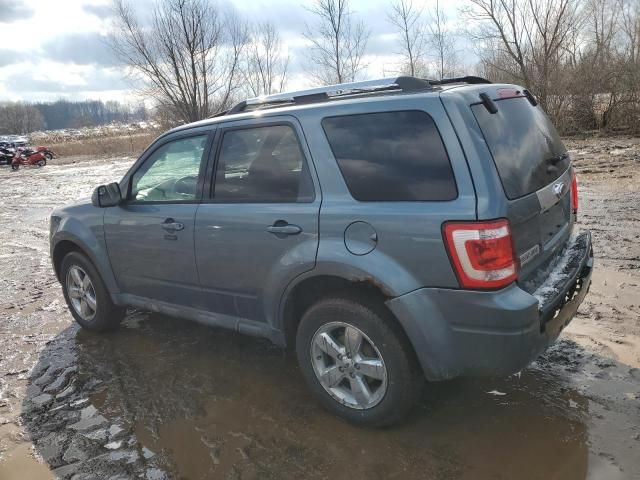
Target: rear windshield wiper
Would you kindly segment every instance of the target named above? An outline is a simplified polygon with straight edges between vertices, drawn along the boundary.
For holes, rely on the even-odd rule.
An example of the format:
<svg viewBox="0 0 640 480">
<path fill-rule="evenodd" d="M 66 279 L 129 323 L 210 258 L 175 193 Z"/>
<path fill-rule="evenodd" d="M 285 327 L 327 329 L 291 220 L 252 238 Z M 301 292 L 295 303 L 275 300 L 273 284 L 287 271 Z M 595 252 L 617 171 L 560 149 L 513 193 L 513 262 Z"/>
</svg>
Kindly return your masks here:
<svg viewBox="0 0 640 480">
<path fill-rule="evenodd" d="M 557 164 L 569 158 L 569 155 L 566 151 L 565 153 L 559 154 L 552 157 L 546 159 L 546 163 L 548 163 L 555 166 Z"/>
</svg>

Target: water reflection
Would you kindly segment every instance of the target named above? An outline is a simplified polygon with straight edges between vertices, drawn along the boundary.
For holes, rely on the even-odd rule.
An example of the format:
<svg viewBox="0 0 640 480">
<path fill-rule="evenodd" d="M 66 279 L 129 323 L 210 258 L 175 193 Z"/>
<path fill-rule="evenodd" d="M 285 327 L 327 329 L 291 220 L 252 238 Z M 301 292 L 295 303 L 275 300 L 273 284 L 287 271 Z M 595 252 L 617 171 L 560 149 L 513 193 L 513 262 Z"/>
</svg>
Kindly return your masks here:
<svg viewBox="0 0 640 480">
<path fill-rule="evenodd" d="M 185 478 L 364 478 L 544 478 L 585 479 L 588 459 L 587 434 L 584 422 L 588 401 L 553 374 L 530 368 L 519 377 L 500 380 L 466 380 L 430 385 L 419 408 L 404 424 L 385 430 L 371 430 L 353 427 L 324 412 L 311 398 L 298 371 L 294 357 L 262 341 L 161 316 L 136 315 L 117 334 L 99 337 L 80 330 L 76 336 L 79 374 L 92 379 L 97 386 L 90 400 L 103 415 L 124 423 L 170 472 Z"/>
</svg>

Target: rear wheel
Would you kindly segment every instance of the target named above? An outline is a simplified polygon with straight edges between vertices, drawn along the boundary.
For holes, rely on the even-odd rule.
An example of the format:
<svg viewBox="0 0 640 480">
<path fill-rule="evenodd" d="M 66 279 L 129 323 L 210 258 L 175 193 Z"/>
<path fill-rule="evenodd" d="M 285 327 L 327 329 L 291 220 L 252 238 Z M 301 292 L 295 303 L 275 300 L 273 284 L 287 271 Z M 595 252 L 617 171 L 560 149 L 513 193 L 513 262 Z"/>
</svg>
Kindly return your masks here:
<svg viewBox="0 0 640 480">
<path fill-rule="evenodd" d="M 37 166 L 42 167 L 46 165 L 46 159 L 42 159 L 37 162 Z"/>
<path fill-rule="evenodd" d="M 327 298 L 316 303 L 304 314 L 297 332 L 296 349 L 299 363 L 305 379 L 315 395 L 328 410 L 354 423 L 372 426 L 385 426 L 400 420 L 414 405 L 425 381 L 419 369 L 411 346 L 389 313 L 383 307 L 367 301 L 345 298 Z"/>
<path fill-rule="evenodd" d="M 86 256 L 78 252 L 71 252 L 64 257 L 61 268 L 61 278 L 65 299 L 74 318 L 82 327 L 92 330 L 101 332 L 117 329 L 124 315 L 125 310 L 114 305 L 106 288 L 96 269 Z"/>
</svg>

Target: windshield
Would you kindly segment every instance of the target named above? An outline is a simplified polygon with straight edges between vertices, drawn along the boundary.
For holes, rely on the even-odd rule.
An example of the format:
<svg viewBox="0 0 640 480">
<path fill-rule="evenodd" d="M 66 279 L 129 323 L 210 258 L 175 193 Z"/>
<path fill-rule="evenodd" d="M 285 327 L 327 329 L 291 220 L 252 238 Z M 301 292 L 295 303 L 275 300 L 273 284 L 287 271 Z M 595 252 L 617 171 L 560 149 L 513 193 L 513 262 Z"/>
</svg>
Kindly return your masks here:
<svg viewBox="0 0 640 480">
<path fill-rule="evenodd" d="M 472 109 L 492 155 L 507 197 L 513 199 L 529 194 L 547 185 L 560 177 L 569 166 L 569 159 L 564 146 L 554 126 L 539 106 L 535 107 L 524 97 L 494 100 L 499 112 L 491 115 L 482 104 L 473 105 Z"/>
</svg>

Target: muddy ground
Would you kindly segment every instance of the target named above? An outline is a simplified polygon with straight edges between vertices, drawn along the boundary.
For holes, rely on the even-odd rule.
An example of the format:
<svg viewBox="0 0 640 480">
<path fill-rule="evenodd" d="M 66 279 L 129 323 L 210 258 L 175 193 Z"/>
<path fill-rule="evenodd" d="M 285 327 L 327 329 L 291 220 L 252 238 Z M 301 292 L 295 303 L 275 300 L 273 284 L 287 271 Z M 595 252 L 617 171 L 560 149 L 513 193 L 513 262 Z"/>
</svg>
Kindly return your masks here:
<svg viewBox="0 0 640 480">
<path fill-rule="evenodd" d="M 139 312 L 131 313 L 118 333 L 98 336 L 78 329 L 67 310 L 48 258 L 48 214 L 54 207 L 89 195 L 95 185 L 119 179 L 132 159 L 99 160 L 75 158 L 37 170 L 0 168 L 0 291 L 0 479 L 83 478 L 210 478 L 249 479 L 278 478 L 581 479 L 640 479 L 640 197 L 640 139 L 567 140 L 580 178 L 580 227 L 592 229 L 597 260 L 593 286 L 578 315 L 551 350 L 520 374 L 504 379 L 462 380 L 430 385 L 419 407 L 404 424 L 385 430 L 355 429 L 321 410 L 305 388 L 293 357 L 262 341 L 191 323 Z"/>
</svg>

